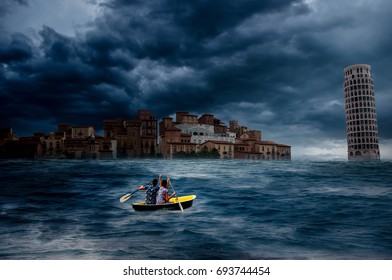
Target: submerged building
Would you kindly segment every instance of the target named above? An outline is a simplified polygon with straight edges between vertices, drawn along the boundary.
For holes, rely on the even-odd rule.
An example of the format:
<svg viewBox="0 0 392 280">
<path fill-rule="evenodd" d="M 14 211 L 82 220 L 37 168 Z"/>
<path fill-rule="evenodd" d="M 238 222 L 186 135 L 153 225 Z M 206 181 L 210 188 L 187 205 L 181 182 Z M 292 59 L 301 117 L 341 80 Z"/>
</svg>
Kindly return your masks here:
<svg viewBox="0 0 392 280">
<path fill-rule="evenodd" d="M 371 66 L 364 64 L 357 64 L 344 68 L 344 91 L 345 103 L 346 125 L 348 152 L 348 160 L 379 160 L 380 158 L 378 135 L 378 129 L 376 109 L 374 89 L 374 82 L 371 75 Z"/>
<path fill-rule="evenodd" d="M 223 122 L 212 114 L 205 114 L 199 116 L 185 112 L 176 112 L 176 119 L 169 117 L 163 118 L 158 127 L 156 116 L 146 109 L 142 109 L 137 112 L 136 118 L 130 119 L 119 118 L 112 120 L 104 120 L 104 137 L 95 134 L 95 128 L 90 125 L 81 125 L 73 126 L 63 123 L 58 125 L 58 131 L 52 132 L 48 135 L 42 132 L 37 132 L 31 137 L 24 137 L 20 138 L 13 134 L 11 128 L 0 128 L 0 158 L 39 158 L 52 159 L 57 158 L 80 159 L 127 159 L 143 157 L 155 157 L 159 155 L 165 159 L 180 158 L 246 159 L 257 160 L 291 160 L 291 147 L 271 141 L 262 141 L 262 131 L 249 129 L 245 126 L 239 125 L 237 120 L 231 120 L 229 127 Z"/>
<path fill-rule="evenodd" d="M 175 158 L 179 156 L 203 156 L 210 154 L 222 159 L 241 159 L 264 160 L 291 160 L 291 147 L 286 145 L 279 144 L 272 141 L 262 141 L 262 132 L 258 130 L 251 130 L 244 126 L 239 125 L 236 120 L 229 121 L 230 125 L 228 128 L 220 119 L 211 114 L 203 114 L 200 118 L 196 115 L 185 112 L 177 112 L 175 122 L 171 117 L 164 118 L 159 124 L 160 129 L 159 138 L 160 154 L 167 159 Z"/>
<path fill-rule="evenodd" d="M 139 109 L 135 119 L 127 119 L 105 120 L 104 123 L 104 139 L 116 140 L 116 157 L 123 158 L 133 158 L 150 156 L 152 157 L 156 155 L 157 139 L 157 123 L 156 116 L 146 109 Z"/>
</svg>

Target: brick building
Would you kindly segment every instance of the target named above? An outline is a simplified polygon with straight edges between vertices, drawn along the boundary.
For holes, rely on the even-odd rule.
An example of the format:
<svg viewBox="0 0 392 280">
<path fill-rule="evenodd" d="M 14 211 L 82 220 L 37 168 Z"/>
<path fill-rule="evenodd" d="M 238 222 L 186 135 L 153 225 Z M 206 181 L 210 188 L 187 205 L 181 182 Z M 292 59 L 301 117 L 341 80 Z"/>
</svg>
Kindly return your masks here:
<svg viewBox="0 0 392 280">
<path fill-rule="evenodd" d="M 233 120 L 229 122 L 230 126 L 228 127 L 222 122 L 211 114 L 203 114 L 200 118 L 196 115 L 185 112 L 176 112 L 176 122 L 171 118 L 164 118 L 159 125 L 160 151 L 164 158 L 172 158 L 176 157 L 176 153 L 184 153 L 197 155 L 207 152 L 218 152 L 220 158 L 225 158 L 269 160 L 291 160 L 291 147 L 286 145 L 279 144 L 272 141 L 262 141 L 262 135 L 261 131 L 255 130 L 251 130 L 244 126 L 240 126 L 237 121 Z"/>
<path fill-rule="evenodd" d="M 155 156 L 157 145 L 157 122 L 156 117 L 144 108 L 143 110 L 139 110 L 135 119 L 127 120 L 123 119 L 107 120 L 104 121 L 104 139 L 109 140 L 109 139 L 118 141 L 116 151 L 119 158 L 129 158 L 149 156 Z"/>
</svg>

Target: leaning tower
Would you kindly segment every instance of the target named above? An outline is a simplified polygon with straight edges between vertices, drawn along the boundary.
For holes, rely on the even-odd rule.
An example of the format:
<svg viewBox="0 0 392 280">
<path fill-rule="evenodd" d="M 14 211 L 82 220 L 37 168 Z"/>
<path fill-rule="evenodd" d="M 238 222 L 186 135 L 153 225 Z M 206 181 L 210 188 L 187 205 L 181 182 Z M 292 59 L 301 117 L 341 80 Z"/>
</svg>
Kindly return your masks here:
<svg viewBox="0 0 392 280">
<path fill-rule="evenodd" d="M 374 83 L 371 74 L 371 66 L 364 64 L 357 64 L 344 68 L 344 89 L 345 103 L 346 125 L 348 152 L 348 160 L 379 160 L 380 158 L 378 138 L 378 130 L 376 109 L 374 91 Z"/>
</svg>

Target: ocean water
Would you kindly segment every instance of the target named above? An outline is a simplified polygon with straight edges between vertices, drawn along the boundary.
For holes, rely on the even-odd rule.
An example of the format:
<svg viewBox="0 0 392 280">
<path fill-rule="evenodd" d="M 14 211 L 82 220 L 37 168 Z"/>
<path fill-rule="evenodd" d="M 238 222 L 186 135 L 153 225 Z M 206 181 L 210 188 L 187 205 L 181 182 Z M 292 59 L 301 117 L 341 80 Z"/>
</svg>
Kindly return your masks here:
<svg viewBox="0 0 392 280">
<path fill-rule="evenodd" d="M 51 160 L 1 160 L 0 165 L 0 259 L 41 259 L 46 260 L 115 259 L 212 259 L 216 260 L 243 259 L 392 259 L 392 162 L 300 161 L 279 162 L 275 161 L 195 160 L 143 160 L 113 161 Z M 191 208 L 180 211 L 135 212 L 130 203 L 144 200 L 144 192 L 138 191 L 125 203 L 118 202 L 120 197 L 135 190 L 141 185 L 159 174 L 170 177 L 178 195 L 196 194 L 197 198 Z"/>
</svg>

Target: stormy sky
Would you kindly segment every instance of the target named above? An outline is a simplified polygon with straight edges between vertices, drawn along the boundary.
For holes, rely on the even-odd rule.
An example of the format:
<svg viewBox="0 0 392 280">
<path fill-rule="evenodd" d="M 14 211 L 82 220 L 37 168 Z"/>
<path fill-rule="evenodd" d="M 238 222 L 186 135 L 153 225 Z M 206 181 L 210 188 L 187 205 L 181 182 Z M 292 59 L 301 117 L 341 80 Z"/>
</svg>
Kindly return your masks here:
<svg viewBox="0 0 392 280">
<path fill-rule="evenodd" d="M 226 123 L 230 120 L 238 120 L 240 124 L 262 131 L 264 140 L 271 140 L 292 146 L 293 158 L 347 159 L 343 88 L 343 68 L 353 64 L 370 64 L 374 78 L 380 141 L 381 159 L 392 159 L 392 1 L 386 0 L 240 0 L 203 0 L 181 1 L 159 0 L 0 0 L 0 126 L 11 127 L 18 136 L 28 136 L 39 130 L 46 133 L 57 130 L 57 123 L 90 124 L 102 132 L 103 119 L 134 118 L 138 109 L 147 108 L 159 118 L 173 116 L 176 111 L 188 111 L 195 114 L 211 113 Z"/>
</svg>

